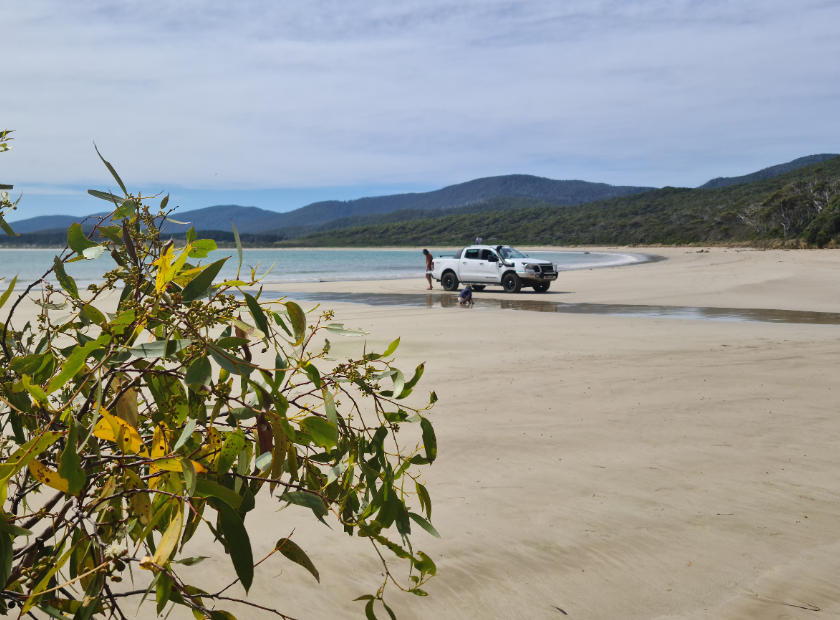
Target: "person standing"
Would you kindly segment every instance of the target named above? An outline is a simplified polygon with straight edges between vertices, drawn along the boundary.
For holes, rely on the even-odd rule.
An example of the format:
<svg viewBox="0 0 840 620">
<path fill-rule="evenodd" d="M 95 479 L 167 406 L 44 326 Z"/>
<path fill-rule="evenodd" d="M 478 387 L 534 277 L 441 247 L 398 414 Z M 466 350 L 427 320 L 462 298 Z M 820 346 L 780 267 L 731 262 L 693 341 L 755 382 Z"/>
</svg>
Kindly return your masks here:
<svg viewBox="0 0 840 620">
<path fill-rule="evenodd" d="M 432 275 L 431 277 L 433 266 L 433 258 L 428 249 L 423 249 L 422 252 L 424 254 L 426 261 L 426 277 L 428 284 L 428 290 L 432 290 Z"/>
</svg>

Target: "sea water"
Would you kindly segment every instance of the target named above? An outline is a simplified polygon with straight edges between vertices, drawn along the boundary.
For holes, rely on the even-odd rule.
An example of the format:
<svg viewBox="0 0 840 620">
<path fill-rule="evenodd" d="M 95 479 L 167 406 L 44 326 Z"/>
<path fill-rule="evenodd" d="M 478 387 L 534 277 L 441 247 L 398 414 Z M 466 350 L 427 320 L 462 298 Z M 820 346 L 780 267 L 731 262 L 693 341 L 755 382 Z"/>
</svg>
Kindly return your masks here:
<svg viewBox="0 0 840 620">
<path fill-rule="evenodd" d="M 243 255 L 241 279 L 249 281 L 252 267 L 260 278 L 273 266 L 263 283 L 272 284 L 325 281 L 422 278 L 425 270 L 425 259 L 420 250 L 276 249 L 244 249 Z M 18 280 L 15 288 L 20 290 L 42 277 L 52 267 L 54 258 L 60 251 L 56 249 L 0 249 L 0 278 L 5 278 L 5 282 L 0 283 L 0 290 L 4 289 L 16 274 Z M 586 269 L 624 265 L 646 261 L 650 258 L 643 254 L 620 252 L 599 252 L 570 251 L 566 252 L 528 252 L 529 256 L 552 261 L 561 270 Z M 98 259 L 68 263 L 64 266 L 68 274 L 75 279 L 79 288 L 101 281 L 101 275 L 117 266 L 107 252 Z M 212 251 L 201 263 L 205 264 L 230 256 L 220 274 L 219 278 L 232 279 L 236 277 L 238 258 L 236 248 Z M 455 249 L 431 251 L 434 257 L 452 255 Z M 53 273 L 45 278 L 52 283 L 56 282 Z M 199 260 L 193 259 L 190 263 L 197 264 Z"/>
</svg>

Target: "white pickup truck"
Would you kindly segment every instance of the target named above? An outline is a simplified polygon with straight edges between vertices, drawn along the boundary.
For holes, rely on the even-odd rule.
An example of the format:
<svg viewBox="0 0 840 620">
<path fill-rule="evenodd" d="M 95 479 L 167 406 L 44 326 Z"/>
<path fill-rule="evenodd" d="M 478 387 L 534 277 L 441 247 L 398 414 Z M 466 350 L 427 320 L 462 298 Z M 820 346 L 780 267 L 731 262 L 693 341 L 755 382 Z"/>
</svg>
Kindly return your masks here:
<svg viewBox="0 0 840 620">
<path fill-rule="evenodd" d="M 432 277 L 441 283 L 445 291 L 456 291 L 461 283 L 469 285 L 473 290 L 480 291 L 489 285 L 501 285 L 506 292 L 517 293 L 524 286 L 533 288 L 535 292 L 544 292 L 548 290 L 552 281 L 557 279 L 557 270 L 554 264 L 546 260 L 531 258 L 525 254 L 509 246 L 474 245 L 459 250 L 451 257 L 442 257 L 434 258 L 432 266 Z"/>
</svg>

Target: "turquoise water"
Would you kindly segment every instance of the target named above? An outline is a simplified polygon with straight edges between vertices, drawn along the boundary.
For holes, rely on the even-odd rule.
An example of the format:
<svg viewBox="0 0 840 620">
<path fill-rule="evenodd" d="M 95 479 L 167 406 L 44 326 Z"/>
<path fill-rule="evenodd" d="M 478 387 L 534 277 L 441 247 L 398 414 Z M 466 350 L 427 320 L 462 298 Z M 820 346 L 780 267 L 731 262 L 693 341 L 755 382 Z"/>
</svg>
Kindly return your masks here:
<svg viewBox="0 0 840 620">
<path fill-rule="evenodd" d="M 419 250 L 296 250 L 248 249 L 243 252 L 243 275 L 250 276 L 250 267 L 254 267 L 261 277 L 276 260 L 276 265 L 264 282 L 272 284 L 327 281 L 422 278 L 425 270 L 425 259 Z M 0 278 L 6 278 L 6 282 L 18 274 L 17 289 L 22 289 L 42 276 L 52 266 L 57 250 L 32 250 L 0 249 Z M 585 269 L 643 262 L 648 258 L 642 254 L 602 252 L 586 253 L 582 252 L 531 252 L 530 256 L 549 260 L 557 264 L 559 269 Z M 116 266 L 107 253 L 96 260 L 66 264 L 66 270 L 76 281 L 80 288 L 99 281 L 100 275 Z M 231 257 L 220 275 L 226 279 L 235 278 L 238 259 L 235 248 L 213 251 L 203 263 L 211 262 L 227 256 Z M 434 257 L 450 253 L 454 250 L 432 250 Z M 56 282 L 50 275 L 47 280 Z"/>
</svg>

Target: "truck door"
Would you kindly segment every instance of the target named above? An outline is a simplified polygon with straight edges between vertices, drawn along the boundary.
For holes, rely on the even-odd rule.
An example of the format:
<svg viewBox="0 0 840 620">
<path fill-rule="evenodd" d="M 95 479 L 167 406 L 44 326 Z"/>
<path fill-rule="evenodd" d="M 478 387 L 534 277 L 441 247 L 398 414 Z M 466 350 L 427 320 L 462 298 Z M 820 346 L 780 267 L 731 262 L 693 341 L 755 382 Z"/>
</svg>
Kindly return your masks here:
<svg viewBox="0 0 840 620">
<path fill-rule="evenodd" d="M 460 261 L 460 270 L 459 279 L 466 282 L 475 282 L 483 280 L 479 271 L 479 266 L 480 250 L 476 248 L 467 248 L 464 252 Z"/>
<path fill-rule="evenodd" d="M 486 249 L 482 249 L 480 255 L 478 266 L 479 282 L 497 283 L 500 282 L 500 273 L 498 257 L 492 250 Z"/>
</svg>

